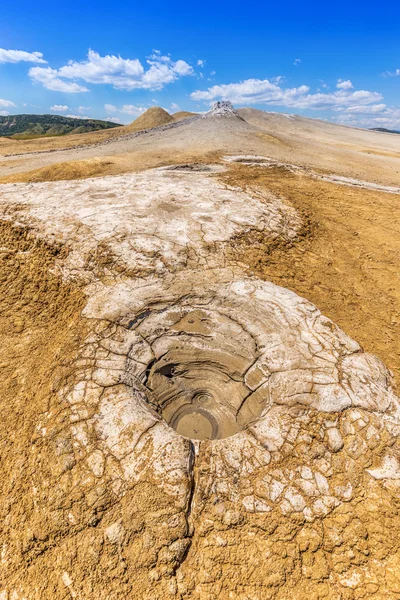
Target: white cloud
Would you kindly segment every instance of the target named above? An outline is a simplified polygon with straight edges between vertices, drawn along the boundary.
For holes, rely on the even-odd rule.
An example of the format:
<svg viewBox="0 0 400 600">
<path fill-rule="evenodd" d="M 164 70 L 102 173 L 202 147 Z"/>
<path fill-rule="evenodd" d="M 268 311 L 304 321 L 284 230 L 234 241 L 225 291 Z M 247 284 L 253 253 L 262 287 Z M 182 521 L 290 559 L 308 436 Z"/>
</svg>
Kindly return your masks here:
<svg viewBox="0 0 400 600">
<path fill-rule="evenodd" d="M 339 79 L 336 85 L 337 88 L 339 89 L 346 90 L 353 89 L 353 85 L 351 81 L 349 80 L 345 80 Z"/>
<path fill-rule="evenodd" d="M 121 124 L 121 119 L 120 119 L 117 117 L 106 117 L 106 119 L 105 120 L 116 123 Z"/>
<path fill-rule="evenodd" d="M 13 102 L 8 100 L 2 99 L 0 97 L 0 106 L 1 108 L 5 108 L 16 107 L 16 104 Z"/>
<path fill-rule="evenodd" d="M 2 111 L 1 109 L 0 114 L 0 116 L 9 116 L 10 113 L 7 111 Z"/>
<path fill-rule="evenodd" d="M 181 110 L 180 106 L 176 103 L 171 103 L 170 108 L 173 111 L 179 111 Z"/>
<path fill-rule="evenodd" d="M 332 93 L 310 93 L 310 88 L 305 85 L 293 88 L 285 88 L 280 85 L 269 80 L 250 79 L 237 83 L 213 86 L 204 91 L 196 91 L 191 94 L 192 100 L 214 101 L 218 99 L 227 99 L 238 105 L 255 104 L 264 104 L 294 108 L 313 109 L 317 110 L 345 108 L 349 106 L 366 105 L 378 102 L 383 99 L 380 93 L 362 90 L 352 91 L 348 89 L 340 89 Z"/>
<path fill-rule="evenodd" d="M 75 93 L 88 92 L 89 89 L 74 82 L 64 81 L 58 77 L 58 71 L 49 67 L 48 68 L 34 67 L 29 70 L 29 75 L 34 81 L 42 84 L 47 89 L 60 92 L 69 93 Z"/>
<path fill-rule="evenodd" d="M 33 80 L 39 82 L 48 89 L 73 93 L 89 91 L 86 87 L 79 85 L 75 80 L 81 80 L 86 83 L 97 84 L 110 84 L 115 88 L 121 90 L 143 89 L 160 90 L 167 84 L 171 83 L 181 77 L 193 74 L 193 68 L 183 60 L 172 62 L 169 56 L 163 56 L 155 49 L 147 61 L 149 68 L 146 70 L 138 59 L 125 59 L 120 56 L 109 55 L 103 56 L 93 50 L 89 50 L 87 60 L 79 62 L 70 60 L 65 66 L 57 69 L 35 67 L 30 69 L 29 74 Z"/>
<path fill-rule="evenodd" d="M 177 74 L 181 76 L 185 76 L 192 75 L 193 73 L 193 68 L 187 63 L 183 60 L 178 60 L 175 64 L 173 68 L 173 71 Z"/>
<path fill-rule="evenodd" d="M 92 117 L 85 116 L 81 115 L 67 114 L 66 116 L 70 118 L 79 119 L 86 119 L 84 120 L 92 119 Z"/>
<path fill-rule="evenodd" d="M 383 103 L 366 106 L 352 106 L 342 110 L 338 116 L 334 118 L 334 120 L 345 124 L 357 126 L 373 128 L 374 127 L 382 127 L 390 129 L 400 129 L 400 108 L 390 107 Z"/>
<path fill-rule="evenodd" d="M 100 54 L 90 49 L 88 53 L 88 59 L 82 62 L 70 61 L 58 70 L 59 77 L 70 79 L 81 79 L 89 83 L 100 84 L 118 82 L 120 78 L 136 78 L 142 76 L 144 70 L 138 59 L 124 59 L 119 56 L 107 55 L 102 57 Z"/>
<path fill-rule="evenodd" d="M 50 107 L 50 110 L 54 112 L 65 112 L 69 110 L 69 107 L 66 105 L 54 105 Z"/>
<path fill-rule="evenodd" d="M 381 114 L 387 110 L 386 104 L 382 103 L 380 104 L 376 104 L 368 106 L 351 106 L 346 109 L 346 113 L 357 114 Z"/>
<path fill-rule="evenodd" d="M 43 59 L 43 54 L 39 52 L 29 52 L 18 50 L 7 50 L 0 47 L 0 63 L 16 63 L 21 62 L 42 63 L 46 63 L 47 61 Z"/>
<path fill-rule="evenodd" d="M 204 67 L 205 63 L 205 60 L 199 59 L 197 62 L 197 66 L 202 67 L 200 68 Z"/>
<path fill-rule="evenodd" d="M 144 113 L 147 109 L 147 108 L 130 104 L 126 104 L 119 108 L 117 106 L 110 104 L 105 104 L 104 107 L 105 110 L 108 115 L 114 115 L 114 116 L 107 119 L 116 122 L 121 122 L 119 118 L 115 116 L 115 112 L 116 113 L 126 114 L 127 115 L 137 117 Z"/>
<path fill-rule="evenodd" d="M 300 58 L 296 58 L 293 63 L 295 65 L 297 65 L 301 63 L 302 62 Z"/>
<path fill-rule="evenodd" d="M 134 116 L 138 116 L 144 113 L 147 109 L 143 107 L 140 107 L 132 105 L 123 105 L 119 112 L 130 115 Z"/>
<path fill-rule="evenodd" d="M 392 72 L 388 71 L 387 70 L 384 74 L 383 72 L 383 76 L 400 76 L 400 69 L 396 69 L 396 70 Z"/>
<path fill-rule="evenodd" d="M 161 55 L 161 52 L 162 51 L 153 49 L 152 53 L 150 56 L 146 57 L 150 60 L 165 62 L 167 63 L 171 61 L 171 59 L 170 55 Z"/>
</svg>

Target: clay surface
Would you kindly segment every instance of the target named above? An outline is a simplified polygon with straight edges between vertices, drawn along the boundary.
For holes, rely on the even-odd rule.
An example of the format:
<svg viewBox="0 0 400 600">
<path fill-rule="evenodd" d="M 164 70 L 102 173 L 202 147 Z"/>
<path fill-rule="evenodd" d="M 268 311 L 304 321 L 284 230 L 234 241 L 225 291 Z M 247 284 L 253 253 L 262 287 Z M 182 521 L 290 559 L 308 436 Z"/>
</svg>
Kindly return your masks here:
<svg viewBox="0 0 400 600">
<path fill-rule="evenodd" d="M 318 598 L 399 597 L 398 540 L 391 532 L 399 523 L 396 498 L 400 479 L 399 450 L 400 414 L 390 372 L 376 356 L 366 352 L 309 301 L 280 286 L 245 273 L 243 265 L 232 259 L 232 245 L 239 236 L 261 235 L 274 244 L 291 244 L 303 230 L 303 218 L 286 199 L 265 191 L 245 191 L 217 180 L 221 167 L 186 164 L 134 174 L 72 182 L 3 185 L 0 189 L 1 218 L 7 226 L 29 230 L 27 246 L 16 251 L 35 256 L 35 239 L 55 248 L 50 276 L 79 290 L 79 328 L 75 313 L 62 321 L 59 348 L 49 360 L 51 385 L 35 393 L 43 402 L 33 414 L 25 465 L 30 474 L 23 494 L 12 493 L 12 481 L 20 481 L 13 451 L 6 455 L 5 469 L 10 475 L 10 492 L 2 496 L 5 527 L 2 532 L 2 599 L 45 598 L 187 598 L 210 599 Z M 23 506 L 23 528 L 18 517 Z"/>
</svg>

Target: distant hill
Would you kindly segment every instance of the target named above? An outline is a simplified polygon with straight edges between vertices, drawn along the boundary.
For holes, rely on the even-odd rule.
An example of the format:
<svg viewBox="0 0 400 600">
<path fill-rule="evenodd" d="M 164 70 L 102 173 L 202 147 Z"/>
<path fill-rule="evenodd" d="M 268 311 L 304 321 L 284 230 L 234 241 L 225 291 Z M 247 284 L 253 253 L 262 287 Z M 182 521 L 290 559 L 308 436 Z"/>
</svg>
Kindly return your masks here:
<svg viewBox="0 0 400 600">
<path fill-rule="evenodd" d="M 18 115 L 0 116 L 0 137 L 10 137 L 16 139 L 26 139 L 40 137 L 60 136 L 62 135 L 84 133 L 117 127 L 121 126 L 112 122 L 92 119 L 84 119 L 45 114 L 46 115 L 22 114 Z"/>
<path fill-rule="evenodd" d="M 198 113 L 196 113 L 185 111 L 180 111 L 173 114 L 172 113 L 172 117 L 174 121 L 178 121 L 191 117 L 197 116 Z"/>
<path fill-rule="evenodd" d="M 375 131 L 389 133 L 400 134 L 400 131 L 396 130 L 392 130 L 384 128 L 371 128 L 371 131 Z"/>
<path fill-rule="evenodd" d="M 187 118 L 192 116 L 196 116 L 196 113 L 194 113 L 183 111 L 178 112 L 172 115 L 162 108 L 155 106 L 157 107 L 152 107 L 147 110 L 130 124 L 126 127 L 131 131 L 140 131 L 170 124 Z"/>
<path fill-rule="evenodd" d="M 160 107 L 152 107 L 147 110 L 130 124 L 127 128 L 132 131 L 139 131 L 156 127 L 162 126 L 174 122 L 173 117 L 166 111 Z"/>
</svg>

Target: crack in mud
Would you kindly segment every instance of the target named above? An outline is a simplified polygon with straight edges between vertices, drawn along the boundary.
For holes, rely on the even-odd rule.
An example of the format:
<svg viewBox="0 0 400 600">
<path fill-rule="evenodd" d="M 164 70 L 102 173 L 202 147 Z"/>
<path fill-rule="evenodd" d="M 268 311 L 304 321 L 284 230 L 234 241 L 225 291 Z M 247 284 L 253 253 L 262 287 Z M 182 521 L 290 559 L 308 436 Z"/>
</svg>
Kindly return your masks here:
<svg viewBox="0 0 400 600">
<path fill-rule="evenodd" d="M 377 514 L 376 495 L 389 513 L 400 470 L 397 457 L 399 403 L 391 386 L 391 376 L 379 359 L 367 353 L 308 301 L 282 287 L 243 274 L 243 267 L 229 258 L 227 246 L 261 225 L 260 236 L 286 244 L 302 232 L 302 219 L 279 199 L 266 194 L 262 200 L 208 181 L 202 172 L 189 174 L 199 195 L 191 196 L 180 169 L 69 186 L 5 187 L 5 203 L 23 199 L 27 209 L 17 214 L 45 239 L 54 233 L 71 249 L 57 258 L 59 270 L 66 280 L 77 277 L 87 297 L 83 314 L 88 329 L 72 355 L 63 353 L 63 339 L 70 325 L 67 318 L 51 364 L 54 371 L 44 371 L 43 380 L 53 379 L 51 395 L 38 407 L 27 404 L 23 411 L 33 411 L 29 442 L 17 447 L 29 467 L 30 477 L 22 491 L 31 508 L 22 513 L 13 489 L 21 463 L 14 459 L 10 489 L 6 489 L 4 562 L 8 596 L 23 587 L 19 597 L 26 597 L 28 583 L 36 597 L 47 597 L 37 582 L 51 580 L 57 598 L 70 591 L 89 598 L 106 571 L 114 574 L 105 584 L 106 593 L 121 597 L 164 598 L 240 594 L 246 581 L 252 594 L 281 599 L 290 585 L 310 580 L 304 572 L 320 573 L 321 584 L 340 586 L 350 568 L 367 565 L 382 575 L 387 567 L 370 562 L 371 549 L 379 544 L 370 515 Z M 173 221 L 154 221 L 153 205 L 174 209 Z M 22 361 L 6 381 L 12 391 L 26 375 Z M 322 519 L 339 536 L 356 543 L 320 536 Z M 17 407 L 12 431 L 27 427 Z M 29 557 L 39 544 L 50 547 L 29 563 Z M 105 277 L 101 276 L 92 263 L 103 260 Z M 101 239 L 103 256 L 90 260 Z M 362 503 L 370 503 L 367 513 L 354 516 Z M 329 574 L 324 568 L 325 554 L 333 559 Z M 21 279 L 33 296 L 35 285 Z M 120 185 L 120 196 L 109 196 L 116 185 Z M 63 191 L 59 205 L 54 203 L 54 195 Z M 114 253 L 123 269 L 117 274 Z M 60 379 L 53 375 L 63 364 Z M 81 206 L 90 191 L 88 206 Z"/>
</svg>

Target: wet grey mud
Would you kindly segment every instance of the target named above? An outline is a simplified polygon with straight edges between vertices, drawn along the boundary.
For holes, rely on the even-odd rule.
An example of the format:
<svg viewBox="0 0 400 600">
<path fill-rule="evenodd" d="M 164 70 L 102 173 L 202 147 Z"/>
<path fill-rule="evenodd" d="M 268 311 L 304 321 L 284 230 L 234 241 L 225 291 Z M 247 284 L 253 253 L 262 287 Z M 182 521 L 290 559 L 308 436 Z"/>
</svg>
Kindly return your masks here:
<svg viewBox="0 0 400 600">
<path fill-rule="evenodd" d="M 254 340 L 244 328 L 232 319 L 216 311 L 193 309 L 182 315 L 172 308 L 169 312 L 163 314 L 164 320 L 168 325 L 160 336 L 155 339 L 151 346 L 156 358 L 149 368 L 145 384 L 152 394 L 152 401 L 157 403 L 157 410 L 163 417 L 179 434 L 192 439 L 221 439 L 235 434 L 260 415 L 265 405 L 266 397 L 262 398 L 251 388 L 255 376 L 248 375 L 251 387 L 247 386 L 245 381 L 247 373 L 255 361 L 256 344 Z"/>
</svg>

